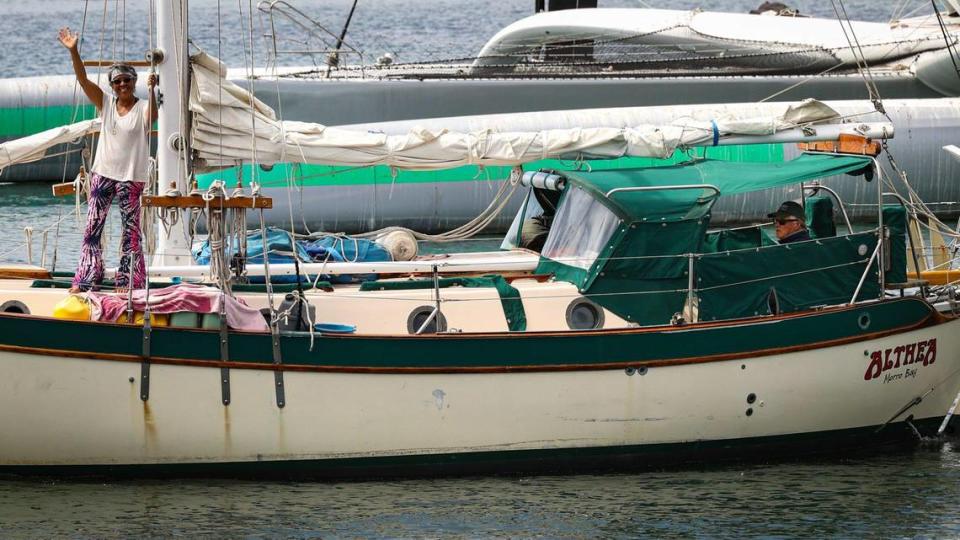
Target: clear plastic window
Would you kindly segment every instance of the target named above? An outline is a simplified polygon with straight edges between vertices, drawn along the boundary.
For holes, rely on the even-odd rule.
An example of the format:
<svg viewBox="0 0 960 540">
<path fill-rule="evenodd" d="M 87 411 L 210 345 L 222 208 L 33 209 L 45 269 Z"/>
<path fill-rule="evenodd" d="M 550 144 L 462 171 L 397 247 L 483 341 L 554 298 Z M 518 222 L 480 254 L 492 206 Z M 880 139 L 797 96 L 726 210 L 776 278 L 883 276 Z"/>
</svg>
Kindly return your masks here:
<svg viewBox="0 0 960 540">
<path fill-rule="evenodd" d="M 534 195 L 531 187 L 527 193 L 500 247 L 501 250 L 507 250 L 514 249 L 520 246 L 522 242 L 520 237 L 524 222 L 530 220 L 535 216 L 543 214 L 543 209 Z"/>
<path fill-rule="evenodd" d="M 549 235 L 542 251 L 543 256 L 564 264 L 588 270 L 598 258 L 602 250 L 606 246 L 620 222 L 619 218 L 605 206 L 579 187 L 571 187 L 567 192 L 558 210 Z"/>
</svg>

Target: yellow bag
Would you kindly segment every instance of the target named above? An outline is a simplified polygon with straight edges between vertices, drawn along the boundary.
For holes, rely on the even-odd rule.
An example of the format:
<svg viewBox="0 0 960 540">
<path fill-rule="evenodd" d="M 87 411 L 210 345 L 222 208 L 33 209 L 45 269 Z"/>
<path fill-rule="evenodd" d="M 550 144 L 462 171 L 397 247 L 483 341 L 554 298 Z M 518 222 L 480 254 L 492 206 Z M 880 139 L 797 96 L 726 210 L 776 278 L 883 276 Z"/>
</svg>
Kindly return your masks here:
<svg viewBox="0 0 960 540">
<path fill-rule="evenodd" d="M 169 326 L 169 314 L 163 314 L 151 313 L 150 322 L 151 320 L 151 326 Z M 134 322 L 133 324 L 142 326 L 144 322 L 144 313 L 141 311 L 134 311 Z M 128 322 L 126 310 L 117 319 L 117 323 L 124 324 Z"/>
<path fill-rule="evenodd" d="M 90 320 L 91 315 L 91 311 L 87 303 L 83 297 L 76 295 L 70 295 L 55 305 L 53 311 L 53 317 L 60 319 L 75 320 Z"/>
</svg>

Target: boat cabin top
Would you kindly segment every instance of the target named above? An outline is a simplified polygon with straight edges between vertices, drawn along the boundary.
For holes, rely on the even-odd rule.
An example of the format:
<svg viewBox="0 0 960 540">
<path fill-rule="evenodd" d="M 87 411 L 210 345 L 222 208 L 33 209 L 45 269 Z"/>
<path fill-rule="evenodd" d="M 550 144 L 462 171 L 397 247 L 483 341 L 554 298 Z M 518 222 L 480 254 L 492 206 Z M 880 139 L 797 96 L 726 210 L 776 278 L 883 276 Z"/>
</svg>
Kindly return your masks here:
<svg viewBox="0 0 960 540">
<path fill-rule="evenodd" d="M 807 199 L 807 220 L 812 240 L 781 245 L 759 226 L 710 231 L 711 209 L 719 197 L 773 188 L 846 173 L 856 174 L 875 166 L 871 157 L 815 153 L 807 153 L 784 163 L 749 163 L 702 159 L 666 166 L 615 170 L 537 173 L 527 173 L 525 180 L 532 192 L 556 190 L 552 200 L 557 201 L 536 271 L 576 285 L 581 294 L 627 320 L 642 325 L 664 324 L 681 318 L 687 321 L 727 319 L 780 313 L 880 297 L 882 287 L 876 263 L 880 228 L 837 236 L 833 221 L 832 199 L 816 196 Z M 523 237 L 523 220 L 543 208 L 545 197 L 528 196 L 509 235 L 514 239 Z M 892 233 L 903 243 L 903 228 Z M 904 223 L 891 216 L 889 223 Z M 888 208 L 891 214 L 903 208 Z"/>
</svg>

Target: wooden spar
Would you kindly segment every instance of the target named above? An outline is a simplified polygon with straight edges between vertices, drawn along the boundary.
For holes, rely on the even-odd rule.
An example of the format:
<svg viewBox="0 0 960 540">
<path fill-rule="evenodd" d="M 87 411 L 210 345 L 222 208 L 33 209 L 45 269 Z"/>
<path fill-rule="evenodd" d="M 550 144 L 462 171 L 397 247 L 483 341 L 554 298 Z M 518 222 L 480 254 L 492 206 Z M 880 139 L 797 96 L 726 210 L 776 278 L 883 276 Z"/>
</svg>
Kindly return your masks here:
<svg viewBox="0 0 960 540">
<path fill-rule="evenodd" d="M 273 206 L 271 197 L 253 197 L 245 195 L 226 198 L 216 197 L 211 200 L 206 200 L 200 195 L 188 195 L 184 196 L 174 195 L 161 196 L 155 195 L 145 195 L 141 197 L 141 202 L 144 207 L 173 208 L 200 208 L 233 209 L 241 208 L 256 209 L 271 209 Z"/>
<path fill-rule="evenodd" d="M 143 60 L 122 60 L 103 59 L 99 60 L 87 60 L 83 61 L 83 65 L 87 67 L 109 67 L 118 64 L 125 64 L 136 67 L 148 67 L 151 65 L 149 61 Z"/>
<path fill-rule="evenodd" d="M 876 156 L 880 154 L 881 148 L 880 143 L 870 138 L 854 134 L 844 133 L 840 133 L 836 140 L 829 141 L 807 142 L 798 143 L 799 149 L 803 151 L 811 151 L 835 153 Z"/>
</svg>

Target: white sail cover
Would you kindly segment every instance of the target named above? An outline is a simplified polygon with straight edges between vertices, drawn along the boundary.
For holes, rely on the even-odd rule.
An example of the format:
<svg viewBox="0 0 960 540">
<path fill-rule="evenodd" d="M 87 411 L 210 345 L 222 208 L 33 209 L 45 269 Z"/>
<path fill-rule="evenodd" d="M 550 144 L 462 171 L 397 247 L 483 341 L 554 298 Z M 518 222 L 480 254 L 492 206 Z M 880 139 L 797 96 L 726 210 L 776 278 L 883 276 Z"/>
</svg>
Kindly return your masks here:
<svg viewBox="0 0 960 540">
<path fill-rule="evenodd" d="M 501 132 L 491 129 L 465 133 L 416 127 L 404 134 L 397 135 L 333 128 L 318 124 L 278 120 L 274 111 L 237 85 L 224 79 L 225 67 L 213 57 L 200 53 L 192 58 L 193 73 L 189 107 L 193 114 L 192 143 L 201 168 L 214 168 L 252 161 L 263 163 L 290 162 L 358 167 L 380 165 L 404 169 L 442 169 L 472 164 L 508 166 L 550 158 L 612 158 L 630 156 L 667 158 L 679 147 L 708 145 L 727 135 L 768 135 L 804 124 L 837 118 L 836 112 L 819 102 L 809 100 L 795 107 L 787 107 L 781 116 L 748 118 L 721 117 L 707 122 L 683 118 L 666 125 L 649 125 L 542 130 L 533 132 Z"/>
<path fill-rule="evenodd" d="M 236 84 L 224 79 L 226 68 L 217 60 L 201 52 L 193 57 L 190 101 L 192 146 L 196 154 L 198 170 L 206 170 L 248 162 L 267 164 L 287 162 L 360 167 L 382 165 L 403 169 L 443 169 L 466 165 L 508 166 L 546 159 L 616 158 L 625 156 L 667 158 L 678 148 L 690 146 L 708 146 L 728 136 L 762 136 L 808 124 L 837 118 L 838 114 L 831 108 L 812 99 L 788 108 L 779 116 L 745 117 L 722 116 L 710 121 L 682 118 L 665 125 L 649 125 L 576 128 L 502 132 L 492 128 L 469 132 L 457 132 L 442 128 L 414 127 L 404 134 L 390 135 L 366 131 L 332 128 L 319 124 L 279 120 L 273 110 Z M 75 140 L 99 129 L 99 118 L 71 124 L 0 144 L 0 168 L 41 159 L 48 148 Z"/>
<path fill-rule="evenodd" d="M 0 144 L 0 170 L 15 164 L 37 161 L 45 157 L 46 150 L 57 145 L 73 142 L 87 134 L 99 130 L 101 120 L 97 118 L 47 130 L 25 137 L 13 140 Z"/>
</svg>

